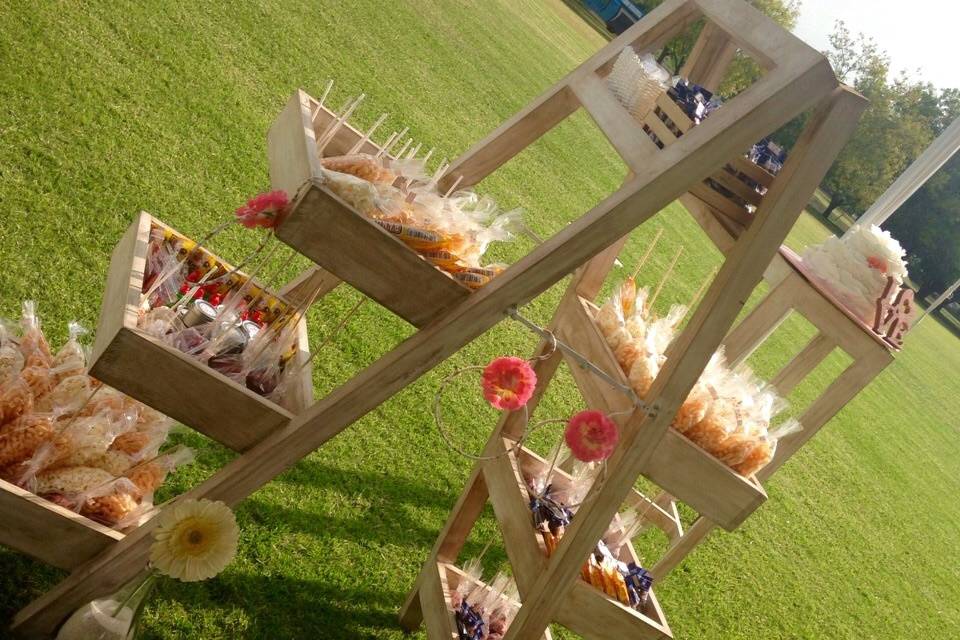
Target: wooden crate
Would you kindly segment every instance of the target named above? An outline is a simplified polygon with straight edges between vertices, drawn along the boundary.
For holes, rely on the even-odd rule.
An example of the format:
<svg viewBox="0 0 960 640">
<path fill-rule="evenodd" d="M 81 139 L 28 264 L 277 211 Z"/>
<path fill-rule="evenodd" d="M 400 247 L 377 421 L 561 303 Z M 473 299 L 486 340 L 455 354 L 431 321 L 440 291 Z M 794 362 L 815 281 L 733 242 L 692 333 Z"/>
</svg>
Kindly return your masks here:
<svg viewBox="0 0 960 640">
<path fill-rule="evenodd" d="M 470 576 L 454 565 L 446 562 L 438 562 L 431 568 L 425 589 L 421 592 L 420 596 L 423 601 L 422 605 L 425 625 L 431 638 L 448 638 L 452 640 L 458 640 L 456 621 L 451 606 L 453 594 L 461 584 L 467 582 L 476 585 L 485 593 L 489 593 L 491 589 L 488 585 L 476 581 Z M 552 635 L 548 629 L 542 636 L 542 640 L 552 640 Z"/>
<path fill-rule="evenodd" d="M 501 457 L 486 464 L 484 473 L 497 517 L 500 523 L 511 564 L 522 596 L 532 587 L 538 575 L 546 568 L 548 557 L 545 544 L 534 528 L 529 508 L 526 477 L 545 474 L 550 463 L 525 447 L 507 454 L 516 444 L 512 439 L 504 438 L 499 453 Z M 652 639 L 672 638 L 672 634 L 653 589 L 642 612 L 624 605 L 579 578 L 567 597 L 569 601 L 557 610 L 556 621 L 582 637 L 602 640 L 622 637 Z M 573 479 L 561 469 L 555 469 L 551 479 L 559 490 L 568 487 Z M 621 549 L 619 560 L 643 565 L 629 541 Z"/>
<path fill-rule="evenodd" d="M 730 160 L 723 168 L 710 176 L 707 180 L 691 187 L 690 193 L 698 198 L 725 219 L 720 222 L 732 228 L 735 238 L 751 221 L 754 216 L 746 206 L 759 207 L 765 196 L 756 190 L 755 185 L 759 185 L 765 193 L 775 178 L 773 174 L 752 162 L 744 156 L 740 155 Z M 643 120 L 644 130 L 660 148 L 670 146 L 695 126 L 687 114 L 664 92 L 659 97 L 654 108 Z"/>
<path fill-rule="evenodd" d="M 202 363 L 138 329 L 137 322 L 150 231 L 152 227 L 170 228 L 146 212 L 141 211 L 113 252 L 89 373 L 114 388 L 199 431 L 236 451 L 245 451 L 290 420 L 312 401 L 312 386 L 308 367 L 304 368 L 301 384 L 294 385 L 281 406 L 257 394 Z M 299 365 L 309 356 L 305 325 L 301 320 L 298 355 L 290 362 Z"/>
<path fill-rule="evenodd" d="M 470 290 L 430 264 L 382 228 L 359 213 L 313 179 L 320 176 L 321 167 L 316 137 L 335 115 L 301 90 L 297 90 L 268 132 L 268 148 L 272 186 L 298 195 L 290 212 L 276 229 L 277 237 L 325 269 L 417 327 L 423 326 L 470 295 Z M 347 152 L 363 135 L 351 127 L 344 127 L 326 151 L 331 155 Z M 381 148 L 368 141 L 360 151 L 376 154 Z"/>
<path fill-rule="evenodd" d="M 0 511 L 3 515 L 3 524 L 0 528 L 0 543 L 61 569 L 72 570 L 100 553 L 115 543 L 123 539 L 124 535 L 65 508 L 46 500 L 10 483 L 0 480 Z"/>
<path fill-rule="evenodd" d="M 669 429 L 663 437 L 643 474 L 668 493 L 728 530 L 734 530 L 768 497 L 756 477 L 746 478 L 737 473 L 673 429 Z M 558 335 L 624 385 L 630 384 L 594 321 L 597 308 L 591 301 L 580 298 L 580 305 L 573 306 L 558 328 Z M 593 374 L 571 362 L 570 370 L 588 405 L 612 413 L 629 410 L 633 405 L 627 396 Z"/>
</svg>

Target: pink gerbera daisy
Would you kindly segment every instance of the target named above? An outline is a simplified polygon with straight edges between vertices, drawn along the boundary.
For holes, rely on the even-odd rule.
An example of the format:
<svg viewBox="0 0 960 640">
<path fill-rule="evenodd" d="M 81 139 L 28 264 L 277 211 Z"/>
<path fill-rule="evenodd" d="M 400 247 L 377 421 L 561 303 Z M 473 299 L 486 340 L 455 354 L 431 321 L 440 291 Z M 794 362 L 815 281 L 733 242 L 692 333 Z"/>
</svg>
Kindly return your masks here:
<svg viewBox="0 0 960 640">
<path fill-rule="evenodd" d="M 289 202 L 286 192 L 279 190 L 259 194 L 248 200 L 246 204 L 235 211 L 237 222 L 248 228 L 260 227 L 269 228 L 274 227 L 279 221 L 281 216 L 285 212 Z"/>
<path fill-rule="evenodd" d="M 586 410 L 578 413 L 571 418 L 564 433 L 566 444 L 577 459 L 584 462 L 592 462 L 608 458 L 613 452 L 619 439 L 619 431 L 616 423 L 601 411 L 593 410 Z"/>
<path fill-rule="evenodd" d="M 486 400 L 496 409 L 512 411 L 524 406 L 532 396 L 537 382 L 537 376 L 527 361 L 517 357 L 503 356 L 495 359 L 484 368 L 482 380 L 483 394 Z"/>
</svg>

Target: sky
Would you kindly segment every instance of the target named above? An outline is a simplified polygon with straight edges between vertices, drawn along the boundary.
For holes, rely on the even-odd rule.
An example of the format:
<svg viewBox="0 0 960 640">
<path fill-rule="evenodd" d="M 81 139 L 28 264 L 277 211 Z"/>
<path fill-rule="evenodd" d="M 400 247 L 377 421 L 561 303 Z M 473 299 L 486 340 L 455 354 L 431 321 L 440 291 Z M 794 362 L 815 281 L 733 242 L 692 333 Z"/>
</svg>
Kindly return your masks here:
<svg viewBox="0 0 960 640">
<path fill-rule="evenodd" d="M 928 81 L 941 88 L 960 88 L 960 58 L 957 54 L 957 47 L 960 42 L 960 2 L 955 0 L 822 0 L 802 0 L 801 13 L 795 32 L 799 37 L 818 50 L 829 48 L 827 37 L 832 31 L 836 20 L 844 20 L 853 35 L 861 32 L 874 39 L 890 56 L 894 75 L 905 69 L 912 77 Z"/>
</svg>

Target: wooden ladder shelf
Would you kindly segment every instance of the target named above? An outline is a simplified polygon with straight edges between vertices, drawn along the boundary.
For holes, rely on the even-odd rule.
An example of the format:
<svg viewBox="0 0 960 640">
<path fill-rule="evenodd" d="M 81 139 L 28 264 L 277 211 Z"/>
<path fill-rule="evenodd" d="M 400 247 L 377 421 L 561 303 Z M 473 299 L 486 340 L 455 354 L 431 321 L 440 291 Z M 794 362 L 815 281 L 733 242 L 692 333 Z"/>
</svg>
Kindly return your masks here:
<svg viewBox="0 0 960 640">
<path fill-rule="evenodd" d="M 743 231 L 683 334 L 679 337 L 649 395 L 655 416 L 636 413 L 624 422 L 622 442 L 611 461 L 602 491 L 595 488 L 550 558 L 534 555 L 527 570 L 518 571 L 522 605 L 507 634 L 511 640 L 543 638 L 549 621 L 560 620 L 590 637 L 612 637 L 612 631 L 640 630 L 641 637 L 669 637 L 669 629 L 659 607 L 640 613 L 627 611 L 579 582 L 579 568 L 623 502 L 631 499 L 634 480 L 652 467 L 672 418 L 727 331 L 858 118 L 863 101 L 840 87 L 826 59 L 741 0 L 667 0 L 474 146 L 454 163 L 447 175 L 465 188 L 477 184 L 582 106 L 593 117 L 633 172 L 623 186 L 476 292 L 450 286 L 447 276 L 423 268 L 414 255 L 316 183 L 315 122 L 310 97 L 298 91 L 271 129 L 268 146 L 273 186 L 297 194 L 287 228 L 277 230 L 281 239 L 313 259 L 319 265 L 285 291 L 290 298 L 311 291 L 329 291 L 342 279 L 420 329 L 346 383 L 312 404 L 234 446 L 244 452 L 198 486 L 175 499 L 206 498 L 236 504 L 502 320 L 507 310 L 525 304 L 580 267 L 583 287 L 603 277 L 591 258 L 612 259 L 617 241 L 740 155 L 746 148 L 806 110 L 816 107 L 807 131 L 790 158 L 796 158 L 772 184 L 748 227 Z M 748 53 L 765 70 L 762 78 L 676 142 L 658 151 L 643 128 L 615 101 L 607 97 L 604 79 L 620 51 L 628 44 L 640 52 L 655 51 L 703 17 L 710 33 L 722 35 L 726 44 L 714 54 L 727 59 L 734 47 Z M 64 618 L 85 602 L 115 590 L 138 575 L 147 564 L 155 517 L 93 554 L 58 585 L 22 610 L 15 618 L 13 630 L 27 637 L 50 637 Z M 495 474 L 479 467 L 418 583 L 435 605 L 445 591 L 440 562 L 453 563 L 471 519 L 486 498 L 486 484 Z M 514 426 L 505 421 L 488 444 L 492 451 L 516 435 Z M 451 638 L 431 609 L 430 637 Z M 322 235 L 332 230 L 345 235 L 344 242 L 331 242 Z M 522 564 L 520 546 L 514 543 L 510 560 Z M 406 627 L 420 621 L 407 606 Z M 507 491 L 496 495 L 502 513 L 508 496 Z M 761 490 L 742 482 L 753 500 Z M 571 295 L 565 304 L 581 303 Z"/>
</svg>

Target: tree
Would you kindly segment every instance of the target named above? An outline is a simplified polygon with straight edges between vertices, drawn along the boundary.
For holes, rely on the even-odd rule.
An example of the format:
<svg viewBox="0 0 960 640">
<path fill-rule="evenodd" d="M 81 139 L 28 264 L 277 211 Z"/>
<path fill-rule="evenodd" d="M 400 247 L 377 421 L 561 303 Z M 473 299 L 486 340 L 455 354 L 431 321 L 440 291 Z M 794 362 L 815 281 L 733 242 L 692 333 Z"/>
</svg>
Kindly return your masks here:
<svg viewBox="0 0 960 640">
<path fill-rule="evenodd" d="M 674 74 L 678 74 L 686 61 L 705 23 L 701 20 L 690 28 L 686 32 L 667 43 L 657 56 L 658 61 Z M 721 96 L 731 96 L 753 83 L 760 75 L 760 68 L 749 57 L 738 52 L 720 92 Z M 751 4 L 781 25 L 790 30 L 795 27 L 800 11 L 800 0 L 748 0 Z M 646 12 L 660 5 L 663 0 L 649 0 L 643 4 Z"/>
<path fill-rule="evenodd" d="M 828 216 L 838 207 L 844 207 L 851 215 L 858 216 L 872 204 L 908 165 L 932 140 L 944 117 L 940 97 L 933 85 L 912 80 L 903 73 L 894 82 L 889 82 L 890 60 L 874 41 L 861 34 L 854 37 L 843 22 L 838 22 L 830 39 L 831 49 L 825 52 L 840 80 L 849 83 L 867 98 L 870 102 L 851 140 L 841 152 L 822 185 L 831 198 L 823 215 Z M 949 94 L 948 99 L 956 101 L 956 96 Z"/>
</svg>

